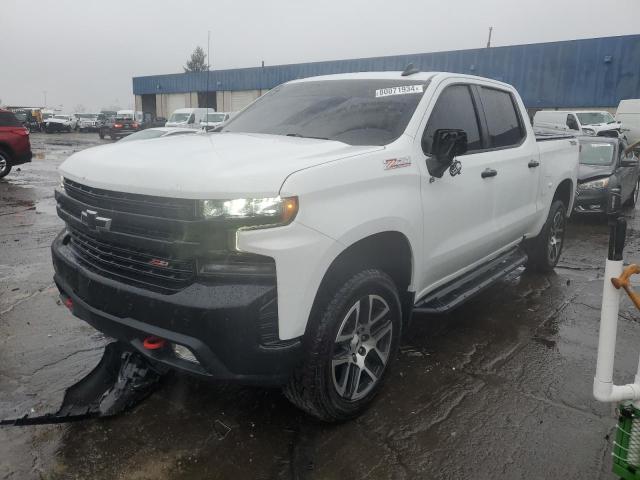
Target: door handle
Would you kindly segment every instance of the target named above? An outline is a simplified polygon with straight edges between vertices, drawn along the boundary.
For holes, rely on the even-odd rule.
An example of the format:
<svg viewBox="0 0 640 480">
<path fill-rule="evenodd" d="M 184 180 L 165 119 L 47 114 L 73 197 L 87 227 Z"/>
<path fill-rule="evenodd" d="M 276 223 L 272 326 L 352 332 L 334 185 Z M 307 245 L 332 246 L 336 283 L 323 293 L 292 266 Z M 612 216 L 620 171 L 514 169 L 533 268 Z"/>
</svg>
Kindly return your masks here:
<svg viewBox="0 0 640 480">
<path fill-rule="evenodd" d="M 482 170 L 481 177 L 483 178 L 487 178 L 496 176 L 498 172 L 495 169 L 487 168 L 483 171 Z"/>
<path fill-rule="evenodd" d="M 534 168 L 539 166 L 540 165 L 539 161 L 535 160 L 530 160 L 528 163 L 528 168 Z"/>
</svg>

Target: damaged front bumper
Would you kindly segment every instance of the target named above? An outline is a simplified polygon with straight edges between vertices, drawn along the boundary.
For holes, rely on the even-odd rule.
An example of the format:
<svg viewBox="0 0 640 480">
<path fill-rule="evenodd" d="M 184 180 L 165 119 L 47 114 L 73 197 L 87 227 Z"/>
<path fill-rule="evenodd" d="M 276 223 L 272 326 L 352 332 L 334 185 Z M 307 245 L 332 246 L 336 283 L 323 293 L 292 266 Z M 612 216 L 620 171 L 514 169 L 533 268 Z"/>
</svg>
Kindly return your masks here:
<svg viewBox="0 0 640 480">
<path fill-rule="evenodd" d="M 61 423 L 117 415 L 134 406 L 143 400 L 154 391 L 164 371 L 153 366 L 143 357 L 120 342 L 114 342 L 107 345 L 99 364 L 86 376 L 66 390 L 61 406 L 56 412 L 39 415 L 26 414 L 15 418 L 0 420 L 0 425 L 20 426 Z"/>
<path fill-rule="evenodd" d="M 259 283 L 206 283 L 196 282 L 173 294 L 163 294 L 121 282 L 91 269 L 80 262 L 68 244 L 68 233 L 63 230 L 51 246 L 55 273 L 54 280 L 74 315 L 86 321 L 98 330 L 131 346 L 151 361 L 206 378 L 261 385 L 284 385 L 303 354 L 300 339 L 281 341 L 274 339 L 273 328 L 277 328 L 277 297 L 274 285 Z M 145 346 L 145 340 L 151 336 L 162 339 L 161 348 Z"/>
</svg>

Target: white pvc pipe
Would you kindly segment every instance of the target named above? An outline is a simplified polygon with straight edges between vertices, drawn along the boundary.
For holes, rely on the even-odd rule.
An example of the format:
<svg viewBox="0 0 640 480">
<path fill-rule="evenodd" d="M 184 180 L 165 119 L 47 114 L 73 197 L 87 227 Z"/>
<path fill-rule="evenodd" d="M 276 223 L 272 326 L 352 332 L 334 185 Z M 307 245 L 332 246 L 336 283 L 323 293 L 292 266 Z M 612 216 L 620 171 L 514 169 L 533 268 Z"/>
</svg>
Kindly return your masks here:
<svg viewBox="0 0 640 480">
<path fill-rule="evenodd" d="M 605 268 L 599 338 L 596 372 L 593 387 L 593 394 L 596 399 L 603 402 L 617 402 L 627 400 L 640 400 L 640 366 L 635 378 L 636 383 L 619 386 L 613 384 L 613 371 L 615 354 L 619 306 L 621 292 L 612 285 L 611 278 L 620 276 L 623 270 L 623 262 L 607 260 Z"/>
</svg>

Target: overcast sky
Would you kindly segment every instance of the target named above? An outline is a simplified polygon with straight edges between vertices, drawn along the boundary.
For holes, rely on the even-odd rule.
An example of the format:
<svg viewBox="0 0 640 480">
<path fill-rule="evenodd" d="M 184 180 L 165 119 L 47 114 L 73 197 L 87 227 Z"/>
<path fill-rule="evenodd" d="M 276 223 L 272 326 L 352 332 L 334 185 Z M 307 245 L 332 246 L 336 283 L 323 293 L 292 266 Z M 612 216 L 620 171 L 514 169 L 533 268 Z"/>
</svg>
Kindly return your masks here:
<svg viewBox="0 0 640 480">
<path fill-rule="evenodd" d="M 47 90 L 47 105 L 71 112 L 80 104 L 90 111 L 113 105 L 128 107 L 133 105 L 132 76 L 179 72 L 196 45 L 206 47 L 208 30 L 212 31 L 211 54 L 213 69 L 259 66 L 262 59 L 267 65 L 484 47 L 489 25 L 494 27 L 493 46 L 640 33 L 640 0 L 634 0 L 359 0 L 259 0 L 254 1 L 230 0 L 207 1 L 185 0 L 0 0 L 0 104 L 42 105 Z"/>
</svg>

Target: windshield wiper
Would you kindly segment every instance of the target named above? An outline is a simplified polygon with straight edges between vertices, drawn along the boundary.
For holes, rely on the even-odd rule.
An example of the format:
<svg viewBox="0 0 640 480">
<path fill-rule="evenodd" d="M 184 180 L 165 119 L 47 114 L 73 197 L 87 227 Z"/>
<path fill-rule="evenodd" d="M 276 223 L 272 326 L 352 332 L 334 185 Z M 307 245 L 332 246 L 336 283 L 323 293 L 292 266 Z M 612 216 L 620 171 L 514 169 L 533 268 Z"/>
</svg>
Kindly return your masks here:
<svg viewBox="0 0 640 480">
<path fill-rule="evenodd" d="M 300 133 L 289 133 L 285 136 L 303 138 L 318 139 L 325 140 L 329 140 L 328 138 L 324 137 L 307 136 L 299 134 Z"/>
</svg>

